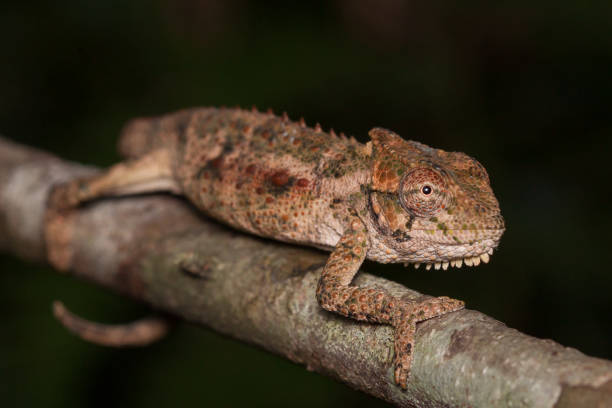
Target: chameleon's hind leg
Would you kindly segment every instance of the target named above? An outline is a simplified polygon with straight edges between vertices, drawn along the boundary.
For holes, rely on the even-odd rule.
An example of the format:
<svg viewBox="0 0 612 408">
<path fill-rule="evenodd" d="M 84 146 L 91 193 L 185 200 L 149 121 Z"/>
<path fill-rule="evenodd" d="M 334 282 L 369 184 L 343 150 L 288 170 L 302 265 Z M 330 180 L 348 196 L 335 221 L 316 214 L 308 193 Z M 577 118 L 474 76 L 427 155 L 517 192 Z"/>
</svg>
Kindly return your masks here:
<svg viewBox="0 0 612 408">
<path fill-rule="evenodd" d="M 395 370 L 395 380 L 402 388 L 406 388 L 412 357 L 417 322 L 464 308 L 463 302 L 445 297 L 433 298 L 422 301 L 406 301 L 393 296 L 385 290 L 374 288 L 362 288 L 349 285 L 365 259 L 368 241 L 366 227 L 358 217 L 354 216 L 349 220 L 349 226 L 331 254 L 325 266 L 317 287 L 317 298 L 321 306 L 327 310 L 336 312 L 354 319 L 393 325 L 395 332 L 395 356 L 394 360 Z"/>
<path fill-rule="evenodd" d="M 57 211 L 69 210 L 83 203 L 104 196 L 115 196 L 159 191 L 180 192 L 180 188 L 173 175 L 172 170 L 170 152 L 165 149 L 159 149 L 137 159 L 117 164 L 101 174 L 90 177 L 74 180 L 54 187 L 51 193 L 49 201 L 49 209 Z"/>
<path fill-rule="evenodd" d="M 68 270 L 72 264 L 71 240 L 69 230 L 65 228 L 66 222 L 79 204 L 105 196 L 121 195 L 160 191 L 180 192 L 179 186 L 173 177 L 170 154 L 167 150 L 159 149 L 137 159 L 117 164 L 101 174 L 86 178 L 79 179 L 55 186 L 50 194 L 45 223 L 48 261 L 60 270 Z M 54 305 L 54 315 L 68 330 L 85 340 L 98 344 L 117 347 L 145 345 L 164 337 L 171 323 L 166 317 L 150 317 L 133 323 L 121 325 L 104 325 L 79 318 L 68 311 L 57 301 Z"/>
</svg>

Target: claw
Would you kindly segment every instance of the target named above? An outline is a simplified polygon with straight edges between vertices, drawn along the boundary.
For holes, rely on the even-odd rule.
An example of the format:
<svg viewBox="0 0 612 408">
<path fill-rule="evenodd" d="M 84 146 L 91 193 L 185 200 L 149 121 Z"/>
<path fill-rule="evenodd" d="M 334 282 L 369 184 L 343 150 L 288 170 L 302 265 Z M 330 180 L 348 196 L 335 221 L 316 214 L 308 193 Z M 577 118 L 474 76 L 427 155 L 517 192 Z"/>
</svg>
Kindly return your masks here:
<svg viewBox="0 0 612 408">
<path fill-rule="evenodd" d="M 406 372 L 401 366 L 402 365 L 397 365 L 395 369 L 395 382 L 404 390 L 408 389 L 407 388 L 407 378 L 408 376 Z"/>
</svg>

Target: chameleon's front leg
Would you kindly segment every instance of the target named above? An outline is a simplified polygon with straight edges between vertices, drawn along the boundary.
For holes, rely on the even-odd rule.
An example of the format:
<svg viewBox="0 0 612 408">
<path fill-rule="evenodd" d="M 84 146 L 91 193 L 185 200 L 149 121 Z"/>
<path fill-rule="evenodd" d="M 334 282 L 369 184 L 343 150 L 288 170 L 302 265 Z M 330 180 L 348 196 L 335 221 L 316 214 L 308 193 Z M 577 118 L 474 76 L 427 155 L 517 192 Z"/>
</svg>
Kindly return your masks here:
<svg viewBox="0 0 612 408">
<path fill-rule="evenodd" d="M 355 319 L 392 325 L 395 329 L 395 356 L 394 360 L 395 370 L 395 380 L 402 388 L 406 389 L 411 362 L 417 321 L 418 322 L 464 308 L 464 302 L 444 297 L 434 298 L 419 302 L 402 300 L 381 289 L 373 288 L 350 286 L 351 282 L 365 259 L 368 245 L 366 227 L 357 216 L 352 216 L 344 233 L 327 261 L 317 287 L 317 299 L 323 308 Z"/>
</svg>

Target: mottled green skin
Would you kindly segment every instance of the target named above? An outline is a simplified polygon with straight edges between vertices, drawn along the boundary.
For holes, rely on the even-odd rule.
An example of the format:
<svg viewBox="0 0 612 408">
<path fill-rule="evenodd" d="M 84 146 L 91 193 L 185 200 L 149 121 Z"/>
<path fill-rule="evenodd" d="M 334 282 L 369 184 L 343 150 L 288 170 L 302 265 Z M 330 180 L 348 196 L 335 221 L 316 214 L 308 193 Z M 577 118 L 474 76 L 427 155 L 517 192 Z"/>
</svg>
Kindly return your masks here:
<svg viewBox="0 0 612 408">
<path fill-rule="evenodd" d="M 204 108 L 183 111 L 158 118 L 133 120 L 126 128 L 120 142 L 121 153 L 134 160 L 118 164 L 102 175 L 61 186 L 54 191 L 50 203 L 56 209 L 69 208 L 102 195 L 167 189 L 183 195 L 205 213 L 236 228 L 273 239 L 324 248 L 332 251 L 319 282 L 316 295 L 323 308 L 355 319 L 392 325 L 395 329 L 395 381 L 403 388 L 407 385 L 417 322 L 461 309 L 464 302 L 443 297 L 416 302 L 399 299 L 380 289 L 350 286 L 365 257 L 381 262 L 423 263 L 436 269 L 487 262 L 505 227 L 485 170 L 477 161 L 462 153 L 451 153 L 402 139 L 392 132 L 378 128 L 370 130 L 371 142 L 366 144 L 308 127 L 271 114 L 235 109 Z"/>
</svg>

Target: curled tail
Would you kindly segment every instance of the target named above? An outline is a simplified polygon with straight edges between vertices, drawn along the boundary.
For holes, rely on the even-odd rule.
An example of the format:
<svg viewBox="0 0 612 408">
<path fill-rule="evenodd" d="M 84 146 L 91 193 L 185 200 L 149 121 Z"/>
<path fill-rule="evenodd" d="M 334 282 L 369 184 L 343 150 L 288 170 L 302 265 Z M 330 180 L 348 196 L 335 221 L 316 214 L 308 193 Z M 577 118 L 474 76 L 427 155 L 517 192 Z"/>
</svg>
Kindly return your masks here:
<svg viewBox="0 0 612 408">
<path fill-rule="evenodd" d="M 69 312 L 61 302 L 55 301 L 53 304 L 53 311 L 54 315 L 62 324 L 68 330 L 82 339 L 102 346 L 121 347 L 132 347 L 145 346 L 161 339 L 167 334 L 172 325 L 172 321 L 168 318 L 162 317 L 151 317 L 142 319 L 128 324 L 110 325 L 102 324 L 90 321 L 79 317 Z"/>
</svg>

